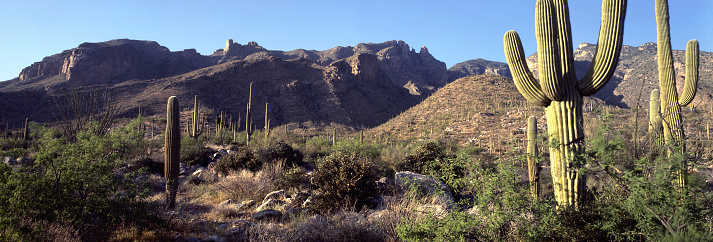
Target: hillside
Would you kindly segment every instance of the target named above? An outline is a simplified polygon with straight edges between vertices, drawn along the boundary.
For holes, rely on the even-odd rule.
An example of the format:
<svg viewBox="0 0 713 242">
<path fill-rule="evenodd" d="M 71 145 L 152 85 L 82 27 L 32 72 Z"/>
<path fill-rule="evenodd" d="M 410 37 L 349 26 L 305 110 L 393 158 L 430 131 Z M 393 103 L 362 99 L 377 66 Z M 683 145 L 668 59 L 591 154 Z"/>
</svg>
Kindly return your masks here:
<svg viewBox="0 0 713 242">
<path fill-rule="evenodd" d="M 658 87 L 657 47 L 655 43 L 646 43 L 638 47 L 623 45 L 619 63 L 611 81 L 593 96 L 605 101 L 610 105 L 614 105 L 624 108 L 633 108 L 639 103 L 647 102 L 650 91 Z M 698 91 L 692 105 L 701 106 L 705 102 L 713 101 L 713 53 L 700 50 Z M 587 71 L 596 51 L 596 44 L 582 43 L 575 52 L 576 75 L 581 78 Z M 683 90 L 685 67 L 685 50 L 673 50 L 674 60 L 674 65 L 679 93 Z M 537 54 L 527 57 L 528 64 L 537 77 Z M 639 95 L 643 90 L 642 101 L 638 102 Z"/>
<path fill-rule="evenodd" d="M 455 141 L 460 144 L 471 143 L 485 147 L 492 140 L 501 140 L 506 141 L 522 137 L 525 120 L 527 116 L 534 115 L 538 117 L 541 130 L 545 126 L 543 109 L 529 104 L 518 92 L 512 80 L 498 75 L 487 75 L 469 76 L 453 81 L 439 90 L 422 102 L 376 128 L 369 130 L 366 134 L 373 139 L 409 140 L 418 139 L 431 139 Z"/>
<path fill-rule="evenodd" d="M 56 106 L 54 101 L 71 89 L 112 93 L 122 108 L 121 116 L 135 116 L 141 106 L 147 115 L 162 113 L 165 99 L 176 94 L 182 100 L 191 100 L 193 95 L 198 95 L 205 109 L 226 111 L 233 116 L 244 115 L 249 83 L 255 81 L 254 102 L 261 105 L 268 101 L 271 123 L 277 125 L 294 122 L 337 123 L 355 127 L 379 125 L 393 115 L 419 102 L 434 90 L 446 84 L 448 77 L 444 63 L 433 58 L 424 46 L 418 53 L 402 41 L 391 41 L 375 44 L 359 44 L 353 47 L 337 47 L 322 51 L 307 50 L 279 51 L 266 50 L 253 41 L 244 46 L 228 40 L 225 47 L 208 56 L 203 56 L 191 49 L 173 52 L 155 42 L 123 39 L 97 43 L 84 43 L 75 48 L 48 57 L 24 69 L 17 78 L 0 83 L 0 101 L 11 106 L 0 111 L 0 115 L 9 123 L 20 125 L 25 117 L 42 122 L 55 121 L 52 109 Z M 262 124 L 263 112 L 253 112 L 257 126 Z M 264 110 L 256 106 L 254 110 Z"/>
</svg>

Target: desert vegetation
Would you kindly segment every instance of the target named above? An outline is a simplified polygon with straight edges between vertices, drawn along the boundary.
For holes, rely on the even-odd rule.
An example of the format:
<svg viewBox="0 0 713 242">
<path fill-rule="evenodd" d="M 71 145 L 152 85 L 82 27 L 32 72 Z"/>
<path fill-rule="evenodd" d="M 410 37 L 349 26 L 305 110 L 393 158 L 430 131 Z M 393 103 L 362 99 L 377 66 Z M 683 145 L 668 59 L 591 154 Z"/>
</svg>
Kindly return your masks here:
<svg viewBox="0 0 713 242">
<path fill-rule="evenodd" d="M 56 123 L 40 123 L 27 119 L 21 124 L 0 124 L 0 241 L 474 241 L 713 241 L 713 143 L 710 138 L 710 119 L 713 115 L 713 99 L 681 110 L 694 99 L 696 87 L 697 45 L 694 41 L 687 53 L 685 87 L 680 100 L 677 96 L 674 73 L 662 74 L 660 90 L 644 94 L 643 83 L 636 106 L 625 110 L 588 97 L 601 89 L 612 75 L 620 51 L 626 0 L 605 0 L 602 33 L 604 37 L 590 72 L 578 82 L 574 71 L 566 5 L 566 0 L 539 0 L 537 6 L 539 82 L 529 71 L 518 35 L 513 30 L 505 34 L 506 53 L 515 81 L 492 75 L 467 76 L 451 82 L 420 103 L 374 128 L 353 127 L 334 123 L 272 123 L 267 101 L 262 129 L 256 128 L 253 117 L 269 97 L 255 98 L 251 82 L 244 113 L 235 115 L 202 103 L 199 94 L 186 101 L 172 95 L 166 102 L 166 113 L 146 116 L 139 110 L 130 116 L 117 115 L 125 111 L 111 96 L 91 91 L 68 92 L 55 100 Z M 673 68 L 664 48 L 659 48 L 661 73 Z M 660 19 L 668 19 L 665 1 L 658 0 L 657 9 Z M 660 22 L 660 42 L 667 42 L 668 28 Z"/>
</svg>

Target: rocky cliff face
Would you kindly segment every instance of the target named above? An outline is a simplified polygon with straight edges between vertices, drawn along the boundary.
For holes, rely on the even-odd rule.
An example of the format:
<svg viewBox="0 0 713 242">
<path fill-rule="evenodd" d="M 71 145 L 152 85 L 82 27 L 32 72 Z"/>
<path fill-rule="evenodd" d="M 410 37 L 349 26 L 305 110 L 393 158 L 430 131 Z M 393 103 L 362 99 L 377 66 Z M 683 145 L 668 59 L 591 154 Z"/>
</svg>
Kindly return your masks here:
<svg viewBox="0 0 713 242">
<path fill-rule="evenodd" d="M 449 80 L 453 81 L 462 77 L 473 75 L 479 75 L 488 74 L 497 75 L 509 78 L 512 78 L 509 68 L 507 64 L 502 62 L 490 61 L 478 58 L 478 59 L 470 60 L 456 64 L 448 69 L 449 73 Z"/>
<path fill-rule="evenodd" d="M 135 107 L 142 106 L 147 114 L 163 112 L 166 97 L 174 95 L 186 100 L 196 94 L 203 97 L 203 103 L 208 107 L 229 112 L 236 116 L 244 112 L 249 82 L 255 82 L 254 95 L 257 101 L 270 102 L 272 123 L 277 125 L 292 122 L 338 123 L 355 126 L 375 126 L 419 102 L 435 89 L 447 83 L 447 71 L 444 63 L 437 60 L 423 46 L 418 53 L 402 41 L 392 41 L 376 44 L 359 44 L 353 47 L 337 47 L 323 51 L 306 50 L 300 49 L 287 52 L 268 50 L 253 42 L 242 45 L 231 40 L 226 41 L 225 47 L 208 56 L 203 56 L 192 50 L 173 52 L 155 42 L 130 40 L 113 40 L 99 43 L 84 43 L 77 47 L 46 58 L 24 69 L 18 78 L 0 83 L 0 99 L 11 99 L 11 93 L 26 91 L 41 93 L 45 100 L 51 100 L 62 93 L 65 88 L 90 89 L 114 92 L 119 102 L 126 109 L 125 114 L 130 116 Z M 26 110 L 38 110 L 41 105 L 47 106 L 47 102 L 26 104 Z M 32 120 L 49 121 L 53 118 L 45 115 L 34 115 Z M 0 116 L 7 117 L 0 109 Z M 256 113 L 256 123 L 260 120 Z"/>
<path fill-rule="evenodd" d="M 448 82 L 448 73 L 444 63 L 434 58 L 424 46 L 418 53 L 402 41 L 391 41 L 374 44 L 370 43 L 344 47 L 336 47 L 328 50 L 320 51 L 299 49 L 290 51 L 267 50 L 254 41 L 243 45 L 235 42 L 231 39 L 227 40 L 223 49 L 219 49 L 209 56 L 202 56 L 192 49 L 177 52 L 173 52 L 153 41 L 141 41 L 124 39 L 97 43 L 85 43 L 73 49 L 46 58 L 24 69 L 19 76 L 19 83 L 0 85 L 0 90 L 27 89 L 32 90 L 59 87 L 79 87 L 89 85 L 101 85 L 118 83 L 132 79 L 156 79 L 180 74 L 206 67 L 241 60 L 252 61 L 273 57 L 289 60 L 301 58 L 308 59 L 323 67 L 339 65 L 338 61 L 349 63 L 352 72 L 364 80 L 374 80 L 385 81 L 408 90 L 412 95 L 419 96 L 430 93 Z M 52 81 L 40 81 L 52 78 Z M 385 83 L 375 83 L 383 86 Z"/>
<path fill-rule="evenodd" d="M 98 43 L 84 43 L 73 49 L 65 51 L 59 54 L 44 58 L 42 62 L 37 62 L 22 70 L 19 76 L 20 81 L 36 80 L 59 75 L 64 76 L 64 82 L 53 84 L 69 87 L 78 87 L 90 85 L 101 85 L 121 82 L 132 79 L 145 79 L 158 78 L 180 74 L 207 66 L 208 64 L 207 58 L 202 56 L 192 49 L 176 52 L 171 52 L 166 48 L 153 41 L 142 41 L 121 39 Z"/>
<path fill-rule="evenodd" d="M 617 68 L 612 78 L 607 85 L 593 96 L 603 100 L 608 104 L 626 108 L 635 108 L 637 104 L 647 106 L 648 96 L 653 89 L 659 88 L 657 59 L 656 54 L 657 48 L 655 43 L 646 43 L 639 46 L 623 46 Z M 698 92 L 692 104 L 698 106 L 713 99 L 713 53 L 700 51 Z M 596 52 L 596 44 L 581 43 L 575 51 L 575 68 L 578 79 L 582 77 L 587 71 Z M 674 60 L 674 65 L 679 93 L 683 89 L 685 69 L 685 50 L 673 50 Z M 528 65 L 537 78 L 537 53 L 527 58 Z M 641 92 L 642 100 L 638 100 Z"/>
</svg>

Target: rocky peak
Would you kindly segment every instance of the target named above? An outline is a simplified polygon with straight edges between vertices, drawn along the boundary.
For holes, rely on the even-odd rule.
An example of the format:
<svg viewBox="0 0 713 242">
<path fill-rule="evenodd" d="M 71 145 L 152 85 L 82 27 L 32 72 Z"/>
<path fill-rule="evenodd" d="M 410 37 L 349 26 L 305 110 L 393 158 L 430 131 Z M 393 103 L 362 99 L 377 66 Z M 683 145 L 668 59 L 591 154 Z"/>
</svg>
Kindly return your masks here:
<svg viewBox="0 0 713 242">
<path fill-rule="evenodd" d="M 171 52 L 165 47 L 153 41 L 145 41 L 121 39 L 97 43 L 82 43 L 78 47 L 44 59 L 24 69 L 19 76 L 20 81 L 63 74 L 66 86 L 77 87 L 87 85 L 99 85 L 120 82 L 131 79 L 143 79 L 158 78 L 183 73 L 203 67 L 207 64 L 202 60 L 202 56 L 195 51 L 187 50 L 179 52 Z"/>
<path fill-rule="evenodd" d="M 505 63 L 493 61 L 490 61 L 479 58 L 479 59 L 470 60 L 456 64 L 448 69 L 449 73 L 449 81 L 453 81 L 459 78 L 471 75 L 475 75 L 492 74 L 501 76 L 509 78 L 512 78 L 508 65 Z"/>
<path fill-rule="evenodd" d="M 422 54 L 427 54 L 431 55 L 430 54 L 428 50 L 425 46 L 422 46 L 419 53 Z"/>
</svg>

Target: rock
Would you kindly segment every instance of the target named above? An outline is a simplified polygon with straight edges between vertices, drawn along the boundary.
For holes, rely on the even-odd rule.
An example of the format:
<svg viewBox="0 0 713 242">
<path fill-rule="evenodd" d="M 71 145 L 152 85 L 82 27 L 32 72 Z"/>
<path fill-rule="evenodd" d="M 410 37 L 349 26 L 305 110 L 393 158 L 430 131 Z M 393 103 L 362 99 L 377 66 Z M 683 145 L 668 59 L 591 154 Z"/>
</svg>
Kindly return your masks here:
<svg viewBox="0 0 713 242">
<path fill-rule="evenodd" d="M 7 157 L 3 157 L 2 159 L 4 163 L 5 164 L 10 166 L 14 166 L 18 164 L 16 160 L 13 157 L 9 156 L 5 156 Z"/>
<path fill-rule="evenodd" d="M 283 190 L 277 190 L 279 191 L 274 191 L 269 193 L 264 197 L 263 202 L 264 203 L 270 199 L 280 200 L 284 200 L 287 196 L 286 192 Z"/>
<path fill-rule="evenodd" d="M 417 212 L 425 214 L 431 214 L 440 219 L 443 219 L 448 214 L 450 209 L 447 205 L 443 204 L 420 204 L 422 205 L 418 205 L 415 209 L 415 212 Z"/>
<path fill-rule="evenodd" d="M 212 155 L 211 156 L 212 162 L 216 162 L 224 155 L 219 152 L 217 152 Z"/>
<path fill-rule="evenodd" d="M 230 226 L 226 223 L 223 223 L 221 224 L 216 228 L 220 231 L 223 231 L 227 229 Z"/>
<path fill-rule="evenodd" d="M 403 189 L 416 189 L 419 195 L 432 196 L 434 200 L 434 202 L 442 205 L 446 205 L 448 208 L 452 208 L 453 204 L 453 199 L 451 196 L 451 191 L 449 187 L 440 181 L 432 177 L 408 171 L 398 172 L 395 175 L 395 182 Z"/>
<path fill-rule="evenodd" d="M 282 212 L 275 210 L 267 209 L 269 210 L 266 210 L 260 211 L 254 214 L 253 215 L 253 219 L 257 220 L 276 219 L 280 219 L 282 216 Z"/>
<path fill-rule="evenodd" d="M 69 87 L 78 87 L 86 85 L 99 85 L 112 84 L 134 79 L 149 79 L 160 78 L 184 73 L 208 66 L 210 59 L 195 52 L 186 51 L 172 52 L 167 48 L 153 41 L 146 41 L 121 39 L 97 43 L 84 43 L 73 49 L 52 56 L 46 57 L 40 62 L 35 63 L 28 67 L 23 69 L 19 76 L 20 81 L 40 77 L 48 77 L 63 74 Z"/>
<path fill-rule="evenodd" d="M 228 240 L 226 238 L 222 237 L 219 235 L 211 235 L 204 239 L 200 241 L 205 242 L 227 242 Z"/>
<path fill-rule="evenodd" d="M 240 203 L 238 202 L 240 201 L 233 199 L 229 199 L 227 200 L 226 200 L 218 204 L 218 206 L 231 205 Z M 251 199 L 250 201 L 252 201 Z"/>
<path fill-rule="evenodd" d="M 296 193 L 292 196 L 293 198 L 291 203 L 296 205 L 297 206 L 301 206 L 310 196 L 310 194 L 306 192 L 299 192 L 297 193 Z"/>
<path fill-rule="evenodd" d="M 176 236 L 173 241 L 180 242 L 199 242 L 202 241 L 198 238 L 192 237 L 185 237 L 181 235 L 177 236 Z"/>
<path fill-rule="evenodd" d="M 261 204 L 256 210 L 256 211 L 271 210 L 282 210 L 283 206 L 284 204 L 285 206 L 285 201 L 281 200 L 273 199 L 268 199 L 268 200 Z"/>
<path fill-rule="evenodd" d="M 253 200 L 246 200 L 248 201 L 244 201 L 237 205 L 236 208 L 239 211 L 243 211 L 248 209 L 254 206 L 257 203 Z"/>
<path fill-rule="evenodd" d="M 394 188 L 395 183 L 393 179 L 390 179 L 386 177 L 383 177 L 376 181 L 377 188 L 381 191 L 382 194 L 388 192 L 393 186 Z"/>
</svg>

